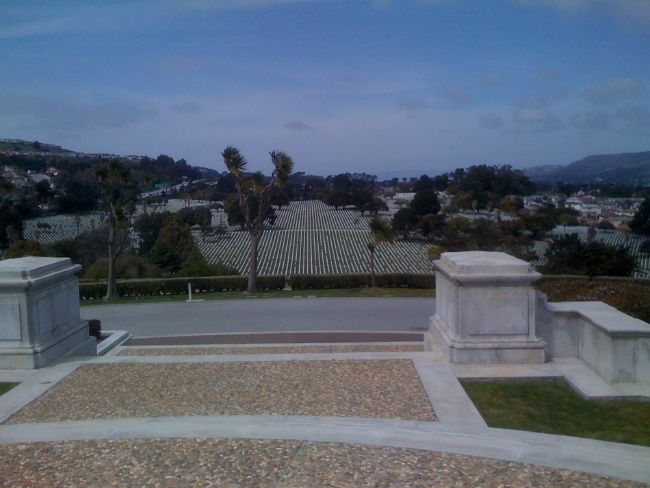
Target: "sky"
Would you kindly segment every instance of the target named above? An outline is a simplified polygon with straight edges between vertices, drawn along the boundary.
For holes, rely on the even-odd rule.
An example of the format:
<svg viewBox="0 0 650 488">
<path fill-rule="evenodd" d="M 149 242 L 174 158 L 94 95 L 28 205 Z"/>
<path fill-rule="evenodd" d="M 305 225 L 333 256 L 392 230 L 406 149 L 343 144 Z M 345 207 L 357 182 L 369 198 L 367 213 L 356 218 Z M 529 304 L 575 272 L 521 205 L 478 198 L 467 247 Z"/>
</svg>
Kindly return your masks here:
<svg viewBox="0 0 650 488">
<path fill-rule="evenodd" d="M 2 0 L 0 23 L 0 138 L 19 138 L 57 144 L 74 150 L 123 154 L 166 155 L 223 171 L 222 150 L 231 144 L 243 151 L 252 169 L 270 170 L 269 150 L 280 149 L 294 157 L 296 171 L 325 175 L 343 172 L 366 172 L 386 177 L 434 174 L 473 164 L 510 164 L 519 168 L 545 164 L 565 164 L 591 154 L 650 150 L 650 0 L 104 0 L 66 1 Z"/>
</svg>

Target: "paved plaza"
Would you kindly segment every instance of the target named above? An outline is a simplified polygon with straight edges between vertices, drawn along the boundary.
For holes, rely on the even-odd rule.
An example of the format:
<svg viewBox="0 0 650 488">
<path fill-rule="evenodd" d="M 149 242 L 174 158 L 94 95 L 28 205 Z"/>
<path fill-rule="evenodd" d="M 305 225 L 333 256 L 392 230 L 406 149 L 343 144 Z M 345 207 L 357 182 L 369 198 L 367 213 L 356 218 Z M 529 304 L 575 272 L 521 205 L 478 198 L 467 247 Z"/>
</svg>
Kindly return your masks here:
<svg viewBox="0 0 650 488">
<path fill-rule="evenodd" d="M 120 346 L 101 358 L 68 362 L 35 371 L 0 372 L 1 381 L 21 381 L 20 385 L 0 398 L 0 456 L 4 467 L 0 473 L 0 486 L 252 486 L 287 487 L 312 486 L 641 486 L 650 480 L 650 448 L 488 427 L 462 388 L 452 367 L 438 352 L 424 352 L 421 343 L 358 343 L 352 344 L 181 346 Z"/>
</svg>

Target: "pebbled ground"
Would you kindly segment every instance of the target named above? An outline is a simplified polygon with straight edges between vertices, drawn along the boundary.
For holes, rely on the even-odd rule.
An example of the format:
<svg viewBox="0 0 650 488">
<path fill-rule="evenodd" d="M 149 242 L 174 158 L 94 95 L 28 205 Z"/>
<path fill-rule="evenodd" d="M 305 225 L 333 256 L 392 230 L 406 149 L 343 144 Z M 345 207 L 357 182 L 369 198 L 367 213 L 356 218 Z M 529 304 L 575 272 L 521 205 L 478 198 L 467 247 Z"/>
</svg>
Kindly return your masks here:
<svg viewBox="0 0 650 488">
<path fill-rule="evenodd" d="M 289 441 L 189 439 L 132 439 L 124 440 L 39 443 L 0 445 L 0 485 L 15 487 L 207 487 L 267 487 L 286 488 L 309 487 L 518 487 L 637 487 L 645 485 L 600 476 L 517 463 L 459 455 L 395 448 Z"/>
<path fill-rule="evenodd" d="M 82 366 L 8 419 L 6 423 L 26 423 L 107 418 L 207 415 L 258 415 L 262 414 L 359 417 L 433 421 L 436 417 L 411 360 L 324 360 L 311 361 L 212 363 L 120 364 L 92 364 Z"/>
</svg>

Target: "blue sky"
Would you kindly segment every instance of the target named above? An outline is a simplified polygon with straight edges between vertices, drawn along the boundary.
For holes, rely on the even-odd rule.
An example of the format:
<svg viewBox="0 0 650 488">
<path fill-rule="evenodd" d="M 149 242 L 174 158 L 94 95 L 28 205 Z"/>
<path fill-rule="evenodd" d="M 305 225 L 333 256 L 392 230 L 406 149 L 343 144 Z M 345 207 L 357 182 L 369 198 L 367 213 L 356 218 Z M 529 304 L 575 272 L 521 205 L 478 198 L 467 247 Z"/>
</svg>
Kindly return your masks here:
<svg viewBox="0 0 650 488">
<path fill-rule="evenodd" d="M 319 174 L 353 171 L 403 175 L 433 174 L 476 163 L 508 163 L 520 168 L 540 164 L 562 164 L 596 153 L 650 150 L 650 0 L 203 0 L 57 1 L 3 0 L 0 21 L 0 137 L 14 137 L 58 144 L 77 150 L 156 155 L 162 153 L 221 170 L 220 151 L 229 144 L 239 146 L 255 169 L 269 168 L 268 151 L 280 148 L 293 156 L 298 170 Z"/>
</svg>

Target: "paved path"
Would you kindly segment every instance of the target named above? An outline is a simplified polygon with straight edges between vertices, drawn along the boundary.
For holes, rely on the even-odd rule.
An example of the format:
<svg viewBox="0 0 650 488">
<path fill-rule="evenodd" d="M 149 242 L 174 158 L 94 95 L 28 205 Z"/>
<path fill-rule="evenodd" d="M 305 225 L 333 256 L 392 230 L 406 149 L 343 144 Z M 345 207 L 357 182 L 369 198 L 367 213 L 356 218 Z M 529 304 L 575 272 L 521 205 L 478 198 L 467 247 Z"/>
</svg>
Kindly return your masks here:
<svg viewBox="0 0 650 488">
<path fill-rule="evenodd" d="M 180 302 L 82 307 L 81 314 L 84 319 L 101 319 L 103 329 L 127 330 L 136 337 L 213 333 L 247 332 L 308 331 L 406 331 L 423 330 L 428 327 L 428 321 L 435 308 L 435 301 L 430 298 L 295 298 L 285 299 L 217 300 L 191 303 Z"/>
<path fill-rule="evenodd" d="M 54 423 L 5 425 L 0 427 L 0 443 L 85 440 L 91 439 L 164 438 L 235 438 L 303 440 L 319 442 L 337 442 L 418 449 L 486 457 L 585 472 L 645 482 L 650 481 L 650 448 L 585 439 L 504 429 L 464 427 L 436 422 L 428 422 L 350 418 L 270 415 L 243 416 L 213 416 L 163 417 L 81 421 Z"/>
</svg>

